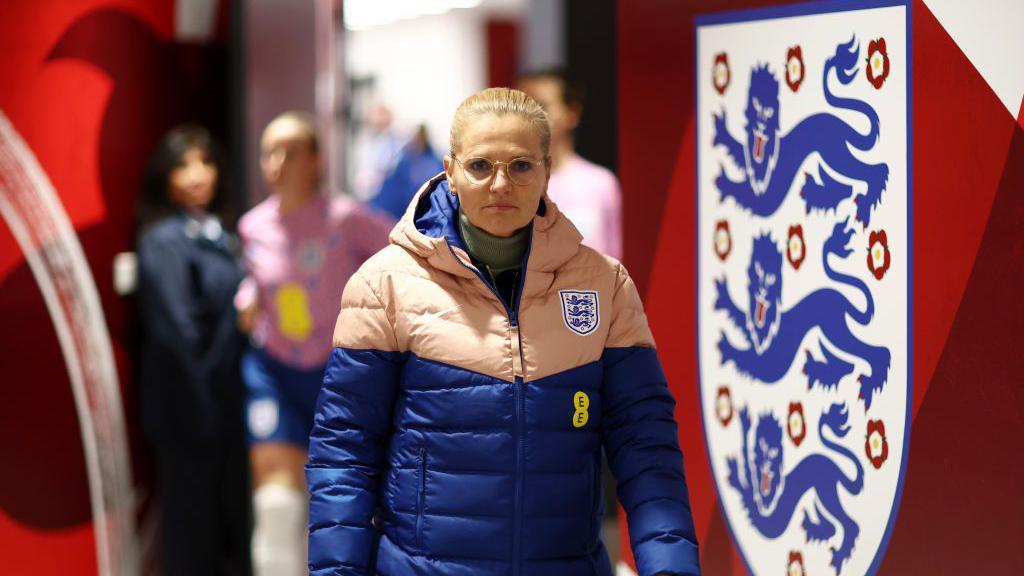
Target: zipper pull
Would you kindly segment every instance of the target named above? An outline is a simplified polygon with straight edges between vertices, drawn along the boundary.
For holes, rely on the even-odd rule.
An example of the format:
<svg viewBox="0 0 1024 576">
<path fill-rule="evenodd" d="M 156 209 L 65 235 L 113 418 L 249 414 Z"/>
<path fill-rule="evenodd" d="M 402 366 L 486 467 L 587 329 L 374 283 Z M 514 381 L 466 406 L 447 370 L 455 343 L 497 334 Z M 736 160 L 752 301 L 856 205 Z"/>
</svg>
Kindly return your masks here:
<svg viewBox="0 0 1024 576">
<path fill-rule="evenodd" d="M 521 379 L 524 378 L 524 371 L 519 329 L 518 325 L 513 318 L 511 325 L 511 333 L 512 359 L 514 376 Z"/>
</svg>

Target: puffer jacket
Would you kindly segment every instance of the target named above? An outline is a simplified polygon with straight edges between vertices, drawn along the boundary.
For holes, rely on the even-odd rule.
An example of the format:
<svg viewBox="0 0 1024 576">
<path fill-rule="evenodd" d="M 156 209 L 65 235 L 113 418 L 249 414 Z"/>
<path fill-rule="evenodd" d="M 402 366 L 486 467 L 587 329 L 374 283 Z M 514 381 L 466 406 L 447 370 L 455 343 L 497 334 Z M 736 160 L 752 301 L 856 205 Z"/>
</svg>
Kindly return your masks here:
<svg viewBox="0 0 1024 576">
<path fill-rule="evenodd" d="M 423 186 L 390 237 L 391 244 L 365 263 L 346 286 L 312 432 L 307 473 L 310 496 L 309 566 L 312 575 L 511 575 L 535 576 L 612 575 L 607 553 L 600 539 L 602 445 L 618 482 L 618 496 L 627 513 L 632 546 L 641 576 L 698 574 L 698 552 L 670 395 L 635 286 L 620 263 L 580 244 L 581 236 L 546 197 L 535 218 L 514 308 L 504 305 L 488 278 L 473 265 L 457 232 L 458 203 L 441 174 Z"/>
</svg>

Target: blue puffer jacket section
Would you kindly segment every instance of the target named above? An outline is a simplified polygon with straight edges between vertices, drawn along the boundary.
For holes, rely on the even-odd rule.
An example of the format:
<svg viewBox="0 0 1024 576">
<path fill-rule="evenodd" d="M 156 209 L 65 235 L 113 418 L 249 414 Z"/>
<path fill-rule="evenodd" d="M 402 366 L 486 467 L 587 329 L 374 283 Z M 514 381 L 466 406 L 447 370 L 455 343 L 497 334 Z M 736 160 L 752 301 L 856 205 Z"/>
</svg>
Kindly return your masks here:
<svg viewBox="0 0 1024 576">
<path fill-rule="evenodd" d="M 603 445 L 619 484 L 618 495 L 628 515 L 632 545 L 641 576 L 699 574 L 697 549 L 673 415 L 674 404 L 653 348 L 608 348 L 601 360 L 531 382 L 508 382 L 405 353 L 335 348 L 330 359 L 318 404 L 307 473 L 311 496 L 309 564 L 312 575 L 583 576 L 611 576 L 612 571 L 599 535 L 602 511 L 600 458 Z M 569 408 L 580 391 L 588 398 L 587 424 L 575 428 Z"/>
</svg>

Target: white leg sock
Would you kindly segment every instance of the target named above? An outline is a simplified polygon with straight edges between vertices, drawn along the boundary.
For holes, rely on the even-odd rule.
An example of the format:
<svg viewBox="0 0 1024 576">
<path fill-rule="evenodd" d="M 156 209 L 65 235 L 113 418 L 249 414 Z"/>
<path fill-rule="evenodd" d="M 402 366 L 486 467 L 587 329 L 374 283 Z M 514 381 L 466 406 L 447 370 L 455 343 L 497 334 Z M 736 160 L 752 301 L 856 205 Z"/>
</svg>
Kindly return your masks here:
<svg viewBox="0 0 1024 576">
<path fill-rule="evenodd" d="M 255 576 L 303 576 L 307 574 L 307 498 L 305 492 L 285 485 L 269 483 L 259 487 L 254 494 L 254 526 L 252 542 L 253 567 Z"/>
</svg>

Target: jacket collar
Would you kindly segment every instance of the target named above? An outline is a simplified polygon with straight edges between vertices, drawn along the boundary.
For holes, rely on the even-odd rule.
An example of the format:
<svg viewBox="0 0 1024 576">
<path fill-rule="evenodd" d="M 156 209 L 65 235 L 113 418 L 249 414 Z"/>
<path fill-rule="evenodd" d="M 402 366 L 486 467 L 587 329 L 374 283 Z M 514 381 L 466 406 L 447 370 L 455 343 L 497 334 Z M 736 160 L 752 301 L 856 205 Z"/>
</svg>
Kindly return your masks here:
<svg viewBox="0 0 1024 576">
<path fill-rule="evenodd" d="M 425 259 L 434 267 L 457 276 L 474 277 L 476 273 L 463 243 L 458 233 L 458 219 L 459 199 L 449 191 L 446 174 L 442 172 L 425 183 L 416 194 L 399 223 L 391 232 L 390 241 Z M 553 272 L 566 263 L 579 249 L 582 237 L 573 224 L 560 212 L 555 204 L 545 195 L 532 222 L 531 246 L 528 252 L 527 271 Z"/>
</svg>

